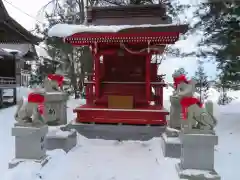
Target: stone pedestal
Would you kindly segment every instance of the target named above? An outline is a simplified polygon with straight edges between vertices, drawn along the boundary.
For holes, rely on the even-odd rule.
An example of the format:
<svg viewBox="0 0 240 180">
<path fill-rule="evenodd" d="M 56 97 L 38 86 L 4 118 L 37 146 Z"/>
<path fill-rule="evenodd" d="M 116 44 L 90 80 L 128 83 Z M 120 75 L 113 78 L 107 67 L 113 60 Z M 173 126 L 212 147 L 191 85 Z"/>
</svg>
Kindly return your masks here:
<svg viewBox="0 0 240 180">
<path fill-rule="evenodd" d="M 72 148 L 76 146 L 77 142 L 77 135 L 76 130 L 72 129 L 65 129 L 65 127 L 59 128 L 60 127 L 56 127 L 49 131 L 49 132 L 46 137 L 46 148 L 49 150 L 59 149 L 63 149 L 66 152 L 70 151 Z"/>
<path fill-rule="evenodd" d="M 47 126 L 35 127 L 26 126 L 28 127 L 21 126 L 17 126 L 16 124 L 16 126 L 12 128 L 12 136 L 15 136 L 15 158 L 22 159 L 34 159 L 39 160 L 45 157 L 46 155 L 46 148 L 44 147 L 45 137 L 48 131 L 48 127 Z"/>
<path fill-rule="evenodd" d="M 163 133 L 162 136 L 162 149 L 164 157 L 179 158 L 180 158 L 181 152 L 181 145 L 179 137 L 174 137 L 170 136 L 166 133 Z"/>
<path fill-rule="evenodd" d="M 178 97 L 174 96 L 170 96 L 171 107 L 170 108 L 170 114 L 169 127 L 177 129 L 180 129 L 181 127 L 181 107 L 180 102 Z"/>
<path fill-rule="evenodd" d="M 180 134 L 181 149 L 181 153 L 180 162 L 176 167 L 179 174 L 180 178 L 183 178 L 191 180 L 198 180 L 202 179 L 207 180 L 218 180 L 220 179 L 219 175 L 215 172 L 214 167 L 214 148 L 218 143 L 218 138 L 216 135 L 208 134 L 182 134 L 184 133 Z"/>
<path fill-rule="evenodd" d="M 32 160 L 41 163 L 43 166 L 48 160 L 46 154 L 45 141 L 45 137 L 48 131 L 48 127 L 46 126 L 33 127 L 31 126 L 20 126 L 16 124 L 12 129 L 12 136 L 15 136 L 15 157 L 9 164 L 9 168 L 12 168 L 16 166 L 21 162 L 28 160 Z"/>
<path fill-rule="evenodd" d="M 66 93 L 62 92 L 46 92 L 45 95 L 45 99 L 44 108 L 45 106 L 44 114 L 44 118 L 46 122 L 48 122 L 49 125 L 60 125 L 67 124 L 67 104 L 68 96 Z"/>
</svg>

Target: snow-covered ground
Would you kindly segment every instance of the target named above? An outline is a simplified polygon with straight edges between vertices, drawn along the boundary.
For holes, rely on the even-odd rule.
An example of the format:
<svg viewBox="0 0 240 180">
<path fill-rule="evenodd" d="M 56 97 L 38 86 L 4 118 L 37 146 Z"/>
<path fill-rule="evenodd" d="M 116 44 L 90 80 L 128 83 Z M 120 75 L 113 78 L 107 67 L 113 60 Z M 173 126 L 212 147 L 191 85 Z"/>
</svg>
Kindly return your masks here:
<svg viewBox="0 0 240 180">
<path fill-rule="evenodd" d="M 162 151 L 160 145 L 160 138 L 154 138 L 148 141 L 143 142 L 137 141 L 125 141 L 121 142 L 115 141 L 109 141 L 97 139 L 88 139 L 80 135 L 78 137 L 78 145 L 71 151 L 67 154 L 60 150 L 49 151 L 48 153 L 52 158 L 42 169 L 39 164 L 31 162 L 22 163 L 13 169 L 8 170 L 8 163 L 14 156 L 14 140 L 11 134 L 11 128 L 14 122 L 13 114 L 14 114 L 16 107 L 11 107 L 6 109 L 0 110 L 0 120 L 2 121 L 0 129 L 0 143 L 2 148 L 0 151 L 0 180 L 55 180 L 53 179 L 63 180 L 69 179 L 74 180 L 97 180 L 144 180 L 148 179 L 155 180 L 179 180 L 174 165 L 180 160 L 165 158 L 162 155 Z M 215 114 L 219 121 L 216 129 L 219 136 L 219 144 L 216 148 L 215 155 L 215 170 L 221 175 L 223 180 L 238 180 L 239 169 L 237 164 L 240 160 L 240 145 L 239 141 L 240 135 L 240 120 L 238 120 L 240 101 L 236 99 L 228 105 L 221 107 L 215 104 Z M 68 121 L 72 120 L 74 116 L 72 109 L 80 104 L 85 103 L 81 100 L 70 99 L 68 103 Z M 168 98 L 173 89 L 169 88 L 164 91 L 165 94 L 164 99 L 165 107 L 169 108 L 169 103 Z M 211 99 L 216 101 L 219 95 L 217 91 L 211 88 Z M 18 90 L 21 96 L 26 94 L 30 91 L 24 87 Z M 240 92 L 230 92 L 236 97 L 240 97 Z"/>
</svg>

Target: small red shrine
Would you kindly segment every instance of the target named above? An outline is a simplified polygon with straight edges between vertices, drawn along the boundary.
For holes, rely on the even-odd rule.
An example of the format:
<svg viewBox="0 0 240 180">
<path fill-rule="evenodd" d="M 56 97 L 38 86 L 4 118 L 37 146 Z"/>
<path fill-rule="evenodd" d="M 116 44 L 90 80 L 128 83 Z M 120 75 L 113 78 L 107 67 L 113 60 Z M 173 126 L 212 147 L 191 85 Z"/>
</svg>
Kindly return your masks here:
<svg viewBox="0 0 240 180">
<path fill-rule="evenodd" d="M 64 38 L 64 41 L 75 46 L 81 46 L 86 45 L 90 47 L 94 58 L 94 64 L 93 75 L 89 76 L 85 82 L 86 90 L 86 104 L 73 110 L 77 115 L 76 121 L 80 123 L 113 124 L 144 125 L 166 125 L 166 116 L 170 113 L 163 108 L 163 89 L 166 85 L 162 76 L 157 75 L 158 67 L 158 62 L 152 56 L 163 53 L 166 45 L 173 44 L 179 39 L 179 35 L 187 31 L 187 25 L 172 25 L 171 18 L 166 15 L 166 8 L 162 5 L 137 5 L 139 6 L 99 7 L 93 7 L 88 9 L 88 26 L 76 25 L 72 30 L 74 33 Z"/>
</svg>

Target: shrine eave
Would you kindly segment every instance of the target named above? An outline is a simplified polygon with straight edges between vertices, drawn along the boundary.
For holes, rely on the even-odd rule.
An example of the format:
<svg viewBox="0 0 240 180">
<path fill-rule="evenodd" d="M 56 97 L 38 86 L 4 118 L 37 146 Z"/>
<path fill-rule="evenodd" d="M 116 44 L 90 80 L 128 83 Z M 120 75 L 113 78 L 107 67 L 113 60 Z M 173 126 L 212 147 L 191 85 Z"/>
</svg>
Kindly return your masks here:
<svg viewBox="0 0 240 180">
<path fill-rule="evenodd" d="M 18 43 L 23 44 L 27 43 L 32 44 L 37 44 L 42 41 L 41 39 L 33 35 L 16 22 L 10 20 L 8 21 L 0 21 L 0 43 Z"/>
<path fill-rule="evenodd" d="M 148 42 L 162 44 L 172 44 L 176 42 L 179 38 L 179 34 L 183 34 L 187 31 L 188 27 L 187 25 L 177 25 L 175 26 L 143 27 L 133 27 L 127 28 L 120 30 L 117 32 L 88 32 L 76 33 L 72 35 L 65 38 L 64 39 L 65 42 L 75 45 L 86 45 L 94 43 L 118 43 L 123 42 L 123 43 L 127 42 L 136 43 L 144 43 Z"/>
</svg>

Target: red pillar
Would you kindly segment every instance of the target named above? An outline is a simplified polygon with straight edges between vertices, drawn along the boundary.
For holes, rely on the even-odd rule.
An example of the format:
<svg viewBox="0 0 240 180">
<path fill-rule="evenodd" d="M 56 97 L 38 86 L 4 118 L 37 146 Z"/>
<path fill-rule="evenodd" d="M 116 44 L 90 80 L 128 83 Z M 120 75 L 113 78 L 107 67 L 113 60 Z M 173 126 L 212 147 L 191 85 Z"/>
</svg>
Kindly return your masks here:
<svg viewBox="0 0 240 180">
<path fill-rule="evenodd" d="M 159 102 L 161 107 L 163 107 L 163 86 L 160 86 L 159 89 L 159 99 L 160 97 Z"/>
<path fill-rule="evenodd" d="M 146 98 L 149 103 L 151 100 L 151 86 L 150 82 L 151 80 L 150 76 L 151 60 L 151 55 L 149 55 L 151 54 L 147 55 L 146 60 Z"/>
<path fill-rule="evenodd" d="M 94 60 L 94 71 L 95 69 L 94 73 L 95 71 L 94 77 L 95 75 L 95 92 L 96 98 L 99 98 L 100 94 L 100 54 L 95 54 L 94 57 L 95 57 Z"/>
</svg>

